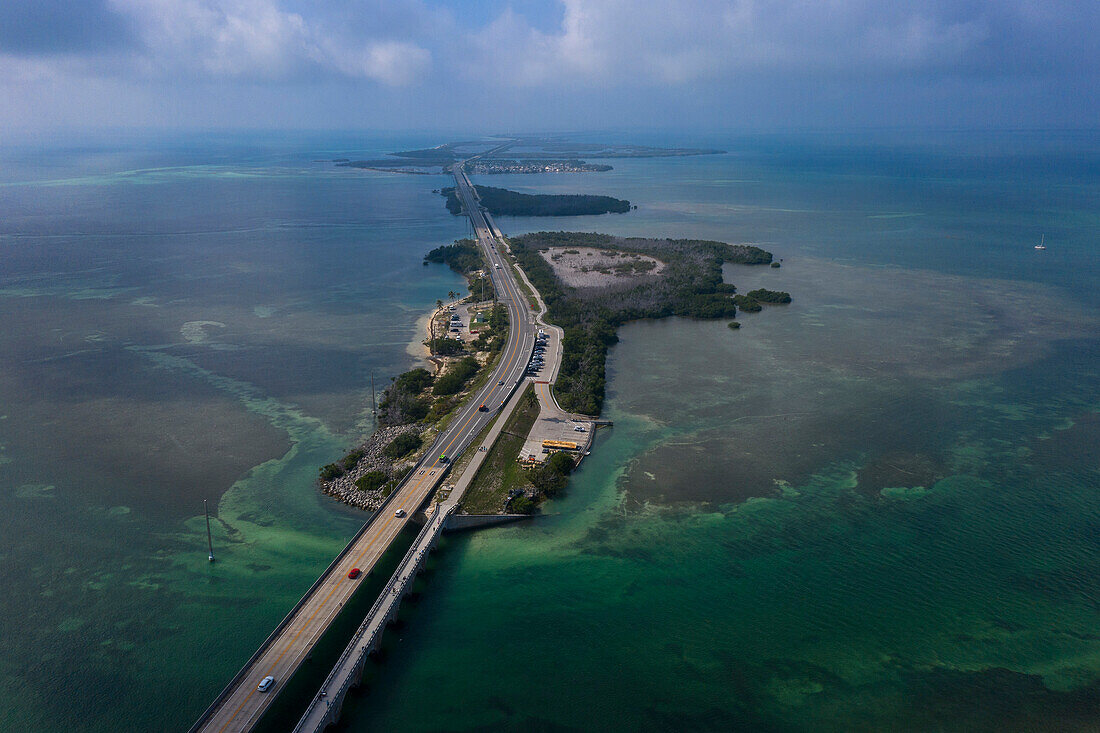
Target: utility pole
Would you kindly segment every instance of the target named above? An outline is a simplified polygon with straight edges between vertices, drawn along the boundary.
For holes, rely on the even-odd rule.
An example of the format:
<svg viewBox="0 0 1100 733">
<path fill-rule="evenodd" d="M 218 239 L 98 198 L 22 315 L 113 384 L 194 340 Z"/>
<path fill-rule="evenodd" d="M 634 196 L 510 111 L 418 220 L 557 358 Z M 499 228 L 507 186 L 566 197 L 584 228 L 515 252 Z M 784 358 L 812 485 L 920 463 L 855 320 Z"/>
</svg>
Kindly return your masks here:
<svg viewBox="0 0 1100 733">
<path fill-rule="evenodd" d="M 215 558 L 212 546 L 212 539 L 207 501 L 208 500 L 204 499 L 204 511 L 206 518 L 206 525 L 208 536 L 209 555 L 208 559 L 211 563 L 215 562 Z"/>
</svg>

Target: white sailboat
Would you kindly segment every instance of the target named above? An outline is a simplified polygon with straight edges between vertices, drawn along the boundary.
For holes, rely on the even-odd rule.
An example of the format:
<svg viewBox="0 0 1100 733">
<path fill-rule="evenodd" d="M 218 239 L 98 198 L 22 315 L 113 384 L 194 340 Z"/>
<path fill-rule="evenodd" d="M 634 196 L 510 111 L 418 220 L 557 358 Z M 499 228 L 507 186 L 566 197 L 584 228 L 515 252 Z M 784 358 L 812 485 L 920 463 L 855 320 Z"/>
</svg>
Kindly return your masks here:
<svg viewBox="0 0 1100 733">
<path fill-rule="evenodd" d="M 1034 249 L 1039 250 L 1046 250 L 1045 241 L 1045 234 L 1043 234 L 1041 240 L 1040 244 L 1035 245 Z"/>
</svg>

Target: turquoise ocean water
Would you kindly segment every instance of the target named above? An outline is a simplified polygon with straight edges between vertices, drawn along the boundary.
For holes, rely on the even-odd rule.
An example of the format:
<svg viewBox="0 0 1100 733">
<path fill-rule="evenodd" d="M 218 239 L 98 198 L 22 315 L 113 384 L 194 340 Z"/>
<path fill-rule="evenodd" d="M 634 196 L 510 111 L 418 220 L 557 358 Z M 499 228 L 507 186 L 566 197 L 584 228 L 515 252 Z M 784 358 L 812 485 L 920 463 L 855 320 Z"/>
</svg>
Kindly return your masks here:
<svg viewBox="0 0 1100 733">
<path fill-rule="evenodd" d="M 407 349 L 425 309 L 463 281 L 445 268 L 421 266 L 423 252 L 462 235 L 463 223 L 439 214 L 437 188 L 445 179 L 363 173 L 316 161 L 334 156 L 323 141 L 259 144 L 220 139 L 188 146 L 152 141 L 130 150 L 108 142 L 76 150 L 10 151 L 0 192 L 1 309 L 4 325 L 0 341 L 0 571 L 6 591 L 0 604 L 4 641 L 0 662 L 0 728 L 7 730 L 185 730 L 363 521 L 315 491 L 316 467 L 337 458 L 357 436 L 371 428 L 369 383 L 373 372 L 381 387 L 413 361 Z M 210 499 L 217 564 L 207 564 L 202 499 Z M 420 141 L 386 140 L 340 151 L 371 156 Z"/>
<path fill-rule="evenodd" d="M 533 523 L 450 538 L 342 721 L 347 730 L 1058 730 L 1095 728 L 1100 692 L 1100 399 L 1096 246 L 1100 232 L 1100 148 L 1094 135 L 1019 133 L 637 141 L 722 147 L 731 153 L 707 158 L 616 160 L 607 175 L 485 177 L 477 182 L 539 192 L 580 191 L 627 197 L 640 208 L 627 215 L 571 220 L 501 219 L 505 233 L 554 228 L 755 242 L 783 258 L 782 269 L 727 267 L 727 279 L 742 289 L 789 289 L 795 303 L 743 316 L 737 333 L 721 322 L 663 321 L 627 325 L 609 359 L 607 415 L 615 421 L 559 500 Z M 370 424 L 363 393 L 371 372 L 393 374 L 412 363 L 406 348 L 419 312 L 457 283 L 445 269 L 420 267 L 420 254 L 465 229 L 430 192 L 446 179 L 341 170 L 314 161 L 439 142 L 334 138 L 223 142 L 8 154 L 1 188 L 0 472 L 4 650 L 0 660 L 3 727 L 88 730 L 185 728 L 355 528 L 355 519 L 312 491 L 312 474 Z M 201 498 L 217 499 L 219 564 L 205 563 Z"/>
</svg>

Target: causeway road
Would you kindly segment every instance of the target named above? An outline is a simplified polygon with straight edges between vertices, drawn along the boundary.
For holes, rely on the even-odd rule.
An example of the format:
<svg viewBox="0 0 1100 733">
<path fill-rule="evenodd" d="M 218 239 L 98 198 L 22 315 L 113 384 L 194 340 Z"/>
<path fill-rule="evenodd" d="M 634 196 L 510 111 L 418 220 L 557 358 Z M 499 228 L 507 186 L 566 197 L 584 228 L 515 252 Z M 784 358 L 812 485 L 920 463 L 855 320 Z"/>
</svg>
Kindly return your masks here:
<svg viewBox="0 0 1100 733">
<path fill-rule="evenodd" d="M 218 733 L 251 730 L 288 679 L 294 674 L 362 580 L 347 577 L 353 567 L 367 574 L 423 502 L 440 483 L 450 463 L 487 424 L 523 379 L 537 330 L 529 308 L 515 282 L 510 268 L 497 250 L 498 239 L 481 208 L 461 162 L 452 168 L 457 185 L 486 258 L 498 300 L 507 306 L 511 326 L 508 341 L 493 373 L 483 388 L 471 398 L 436 439 L 424 459 L 366 524 L 340 555 L 190 730 Z M 275 685 L 265 693 L 256 688 L 266 676 L 275 677 Z"/>
</svg>

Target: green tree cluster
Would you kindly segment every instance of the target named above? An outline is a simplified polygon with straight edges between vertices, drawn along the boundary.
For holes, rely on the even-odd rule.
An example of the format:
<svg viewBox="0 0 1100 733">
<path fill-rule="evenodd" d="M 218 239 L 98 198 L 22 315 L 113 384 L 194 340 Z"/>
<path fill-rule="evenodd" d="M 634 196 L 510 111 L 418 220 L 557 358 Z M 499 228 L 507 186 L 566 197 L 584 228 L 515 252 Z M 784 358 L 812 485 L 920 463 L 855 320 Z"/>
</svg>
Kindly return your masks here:
<svg viewBox="0 0 1100 733">
<path fill-rule="evenodd" d="M 342 465 L 345 471 L 351 471 L 365 455 L 363 450 L 359 449 L 355 449 L 348 453 L 342 460 Z"/>
<path fill-rule="evenodd" d="M 473 275 L 468 278 L 470 295 L 479 301 L 489 301 L 495 299 L 495 289 L 490 277 L 483 275 Z"/>
<path fill-rule="evenodd" d="M 475 350 L 482 351 L 498 352 L 502 349 L 506 339 L 508 330 L 508 318 L 506 306 L 499 303 L 493 306 L 486 319 L 486 327 L 479 332 L 478 337 L 472 344 Z"/>
<path fill-rule="evenodd" d="M 365 473 L 355 481 L 355 487 L 361 491 L 367 492 L 374 491 L 382 487 L 389 479 L 389 475 L 382 471 L 373 470 Z"/>
<path fill-rule="evenodd" d="M 403 373 L 394 379 L 394 386 L 398 389 L 413 393 L 417 393 L 421 392 L 429 386 L 433 381 L 433 377 L 427 369 L 421 368 L 417 368 Z"/>
<path fill-rule="evenodd" d="M 399 375 L 384 392 L 379 405 L 379 423 L 385 425 L 397 425 L 416 422 L 425 418 L 431 407 L 431 397 L 422 394 L 434 380 L 428 371 L 422 368 L 417 368 Z"/>
<path fill-rule="evenodd" d="M 441 337 L 434 339 L 430 339 L 427 344 L 433 354 L 444 356 L 451 356 L 460 354 L 465 351 L 465 343 L 460 339 L 448 337 Z"/>
<path fill-rule="evenodd" d="M 608 213 L 627 213 L 632 206 L 629 201 L 601 195 L 562 195 L 526 194 L 499 188 L 477 185 L 475 188 L 482 204 L 493 216 L 565 216 L 598 215 Z M 443 188 L 440 193 L 445 197 L 448 210 L 455 215 L 462 214 L 462 206 L 455 188 Z"/>
<path fill-rule="evenodd" d="M 528 479 L 538 492 L 547 497 L 552 497 L 558 494 L 566 486 L 568 478 L 574 467 L 574 457 L 564 452 L 557 452 L 550 455 L 543 464 L 530 470 L 528 474 Z"/>
<path fill-rule="evenodd" d="M 400 459 L 419 448 L 422 444 L 422 439 L 419 433 L 415 432 L 406 432 L 399 435 L 390 442 L 383 450 L 383 454 L 388 457 L 395 460 Z"/>
<path fill-rule="evenodd" d="M 519 495 L 512 499 L 508 508 L 510 512 L 517 514 L 532 514 L 536 510 L 538 505 L 536 501 L 525 495 Z"/>
<path fill-rule="evenodd" d="M 482 255 L 476 241 L 469 239 L 460 239 L 453 244 L 438 247 L 430 251 L 425 256 L 425 261 L 445 264 L 460 274 L 466 274 L 475 270 L 482 269 L 484 265 Z"/>
<path fill-rule="evenodd" d="M 751 313 L 760 312 L 762 308 L 761 304 L 755 299 L 746 295 L 735 295 L 733 298 L 734 303 L 742 312 Z"/>
<path fill-rule="evenodd" d="M 745 295 L 761 303 L 776 304 L 788 304 L 792 302 L 790 293 L 783 291 L 776 291 L 765 289 L 757 289 L 749 292 Z"/>
<path fill-rule="evenodd" d="M 474 356 L 468 356 L 457 362 L 444 374 L 436 379 L 432 389 L 434 395 L 449 395 L 459 393 L 466 384 L 480 369 L 480 365 Z"/>
<path fill-rule="evenodd" d="M 564 409 L 594 415 L 599 414 L 604 399 L 606 352 L 617 340 L 616 331 L 619 326 L 632 320 L 676 316 L 695 318 L 731 318 L 736 315 L 737 307 L 732 295 L 736 288 L 722 280 L 723 263 L 752 264 L 769 264 L 772 258 L 770 253 L 757 247 L 702 240 L 670 240 L 614 237 L 602 234 L 566 232 L 539 232 L 510 239 L 511 251 L 547 304 L 550 319 L 564 329 L 562 364 L 554 392 Z M 552 247 L 573 248 L 585 247 L 649 255 L 667 264 L 660 274 L 618 287 L 578 290 L 564 286 L 540 252 Z"/>
<path fill-rule="evenodd" d="M 322 481 L 330 481 L 344 475 L 345 471 L 338 463 L 330 463 L 319 468 L 319 476 Z"/>
</svg>

